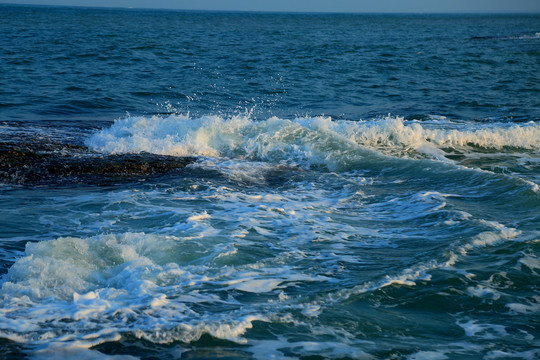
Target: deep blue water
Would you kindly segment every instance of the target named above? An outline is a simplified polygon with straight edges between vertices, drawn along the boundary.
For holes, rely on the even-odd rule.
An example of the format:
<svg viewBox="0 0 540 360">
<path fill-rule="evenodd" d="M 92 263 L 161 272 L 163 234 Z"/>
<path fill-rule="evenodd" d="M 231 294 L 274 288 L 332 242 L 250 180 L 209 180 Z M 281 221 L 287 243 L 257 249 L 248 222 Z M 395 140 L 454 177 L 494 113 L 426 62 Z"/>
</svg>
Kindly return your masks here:
<svg viewBox="0 0 540 360">
<path fill-rule="evenodd" d="M 87 116 L 108 119 L 131 113 L 135 114 L 174 111 L 200 114 L 242 111 L 254 107 L 264 115 L 277 113 L 284 116 L 325 114 L 349 119 L 370 118 L 391 113 L 411 117 L 435 114 L 470 120 L 494 117 L 501 119 L 536 120 L 540 117 L 537 75 L 539 16 L 417 15 L 357 15 L 222 13 L 56 8 L 27 8 L 2 6 L 1 51 L 3 73 L 1 87 L 2 116 L 11 119 L 49 119 Z"/>
<path fill-rule="evenodd" d="M 0 352 L 5 358 L 292 359 L 534 359 L 540 356 L 539 338 L 540 108 L 540 15 L 411 15 L 239 13 L 45 7 L 0 5 Z"/>
</svg>

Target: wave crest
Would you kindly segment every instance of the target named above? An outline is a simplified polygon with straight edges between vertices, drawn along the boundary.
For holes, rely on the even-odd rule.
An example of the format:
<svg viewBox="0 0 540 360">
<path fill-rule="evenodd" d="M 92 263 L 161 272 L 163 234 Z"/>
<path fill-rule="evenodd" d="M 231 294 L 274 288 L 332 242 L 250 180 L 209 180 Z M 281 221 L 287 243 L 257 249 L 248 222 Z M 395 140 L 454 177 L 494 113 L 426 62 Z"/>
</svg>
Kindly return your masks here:
<svg viewBox="0 0 540 360">
<path fill-rule="evenodd" d="M 540 150 L 540 126 L 534 123 L 520 125 L 493 124 L 473 129 L 462 130 L 455 124 L 432 125 L 406 121 L 400 117 L 388 117 L 380 120 L 362 121 L 333 120 L 329 117 L 296 118 L 291 120 L 274 117 L 259 122 L 243 115 L 227 118 L 216 116 L 193 118 L 182 114 L 165 117 L 132 117 L 116 120 L 112 126 L 96 133 L 87 140 L 87 146 L 93 150 L 113 154 L 146 152 L 163 155 L 225 157 L 267 161 L 303 165 L 326 165 L 331 169 L 375 152 L 398 157 L 429 158 L 448 160 L 447 155 L 457 152 L 462 155 L 480 152 L 519 150 Z"/>
</svg>

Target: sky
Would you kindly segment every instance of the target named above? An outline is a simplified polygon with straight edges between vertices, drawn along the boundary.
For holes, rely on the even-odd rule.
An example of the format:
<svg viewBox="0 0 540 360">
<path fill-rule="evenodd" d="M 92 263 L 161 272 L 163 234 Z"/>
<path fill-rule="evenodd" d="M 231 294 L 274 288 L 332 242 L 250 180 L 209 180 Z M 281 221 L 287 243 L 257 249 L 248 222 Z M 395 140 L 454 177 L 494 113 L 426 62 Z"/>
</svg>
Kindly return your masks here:
<svg viewBox="0 0 540 360">
<path fill-rule="evenodd" d="M 441 13 L 454 12 L 513 13 L 517 12 L 534 13 L 540 13 L 540 0 L 0 0 L 1 3 L 50 5 L 91 6 L 170 9 L 203 10 L 248 11 L 323 12 L 384 12 Z"/>
</svg>

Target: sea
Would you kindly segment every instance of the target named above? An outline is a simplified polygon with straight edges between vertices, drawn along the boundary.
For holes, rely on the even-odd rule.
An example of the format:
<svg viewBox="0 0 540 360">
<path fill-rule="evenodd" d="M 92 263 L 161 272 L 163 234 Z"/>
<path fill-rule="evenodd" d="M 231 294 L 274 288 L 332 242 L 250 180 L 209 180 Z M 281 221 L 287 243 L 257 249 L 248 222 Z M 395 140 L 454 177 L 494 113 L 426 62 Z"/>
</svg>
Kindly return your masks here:
<svg viewBox="0 0 540 360">
<path fill-rule="evenodd" d="M 0 5 L 0 359 L 303 359 L 383 359 L 434 360 L 457 359 L 540 359 L 540 14 L 354 14 L 223 12 L 29 6 Z"/>
</svg>

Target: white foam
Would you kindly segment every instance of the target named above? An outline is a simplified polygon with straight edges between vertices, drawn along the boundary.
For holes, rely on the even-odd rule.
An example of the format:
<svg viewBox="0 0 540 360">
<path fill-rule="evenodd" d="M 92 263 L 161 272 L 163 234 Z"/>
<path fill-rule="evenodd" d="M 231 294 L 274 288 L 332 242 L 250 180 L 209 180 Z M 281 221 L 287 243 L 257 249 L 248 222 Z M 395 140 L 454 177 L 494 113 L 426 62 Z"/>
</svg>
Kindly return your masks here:
<svg viewBox="0 0 540 360">
<path fill-rule="evenodd" d="M 516 359 L 516 358 L 528 360 L 537 360 L 540 356 L 540 349 L 532 349 L 531 350 L 527 350 L 520 352 L 516 351 L 512 351 L 492 350 L 488 354 L 483 358 L 487 360 L 494 359 Z"/>
<path fill-rule="evenodd" d="M 190 216 L 187 220 L 190 222 L 198 222 L 204 220 L 210 219 L 211 217 L 205 210 L 203 213 L 195 215 Z"/>
<path fill-rule="evenodd" d="M 523 256 L 518 262 L 519 264 L 515 267 L 518 269 L 522 268 L 520 266 L 524 266 L 530 270 L 532 274 L 537 275 L 539 274 L 535 271 L 540 269 L 540 261 L 537 257 L 532 254 L 528 254 L 530 255 L 523 255 Z"/>
<path fill-rule="evenodd" d="M 52 342 L 32 353 L 31 359 L 40 360 L 54 360 L 58 359 L 75 360 L 136 360 L 139 358 L 128 355 L 107 355 L 95 350 L 88 349 L 90 343 L 84 342 L 76 342 Z M 109 338 L 108 341 L 120 340 L 118 335 L 116 338 Z"/>
<path fill-rule="evenodd" d="M 61 347 L 67 356 L 73 353 L 91 355 L 76 349 L 90 347 L 117 337 L 120 332 L 130 331 L 138 337 L 157 342 L 192 341 L 207 333 L 219 338 L 244 343 L 242 336 L 252 325 L 252 321 L 265 321 L 266 317 L 251 307 L 239 308 L 237 303 L 231 301 L 229 305 L 239 309 L 217 314 L 193 311 L 192 306 L 199 303 L 228 303 L 213 294 L 199 293 L 200 287 L 208 284 L 219 285 L 225 290 L 230 282 L 239 284 L 238 289 L 255 292 L 270 291 L 283 282 L 307 278 L 285 269 L 274 269 L 279 278 L 266 279 L 265 273 L 273 271 L 263 268 L 252 272 L 250 278 L 244 278 L 244 272 L 226 268 L 210 268 L 204 265 L 181 268 L 177 263 L 167 263 L 171 255 L 181 255 L 182 239 L 176 237 L 126 233 L 122 235 L 105 235 L 88 238 L 62 238 L 45 242 L 28 244 L 25 257 L 18 260 L 9 271 L 0 291 L 0 335 L 21 342 L 40 344 L 45 341 L 53 347 L 43 347 L 43 357 Z M 70 331 L 75 321 L 77 331 Z M 315 278 L 308 277 L 314 281 L 323 281 Z"/>
<path fill-rule="evenodd" d="M 467 243 L 456 247 L 448 251 L 447 255 L 448 259 L 444 266 L 446 268 L 452 268 L 459 259 L 460 256 L 467 256 L 468 253 L 486 247 L 490 247 L 508 241 L 522 241 L 518 238 L 521 233 L 519 230 L 507 227 L 500 223 L 493 221 L 477 220 L 476 223 L 484 227 L 492 229 L 494 231 L 485 231 L 478 234 Z"/>
<path fill-rule="evenodd" d="M 305 316 L 310 317 L 316 317 L 320 315 L 322 310 L 321 311 L 321 306 L 316 304 L 309 304 L 305 306 L 306 307 L 302 310 L 302 314 Z"/>
<path fill-rule="evenodd" d="M 355 295 L 371 292 L 389 286 L 416 286 L 418 281 L 430 281 L 431 277 L 429 271 L 442 267 L 442 265 L 433 261 L 426 264 L 420 264 L 412 268 L 406 268 L 401 273 L 393 275 L 385 275 L 382 279 L 375 281 L 370 281 L 352 288 L 339 291 L 329 296 L 330 301 L 343 301 Z"/>
<path fill-rule="evenodd" d="M 466 322 L 458 322 L 457 324 L 462 327 L 464 331 L 466 336 L 473 337 L 478 337 L 484 339 L 497 339 L 504 336 L 508 335 L 504 326 L 491 324 L 480 324 L 474 320 L 470 320 Z"/>
<path fill-rule="evenodd" d="M 387 275 L 377 280 L 369 281 L 351 288 L 339 291 L 329 296 L 329 301 L 340 301 L 345 300 L 352 296 L 374 291 L 389 286 L 416 286 L 418 281 L 431 281 L 431 271 L 438 269 L 450 270 L 458 272 L 469 278 L 473 278 L 474 274 L 468 273 L 464 270 L 456 269 L 455 267 L 462 257 L 467 256 L 468 253 L 489 246 L 493 246 L 505 241 L 515 241 L 521 232 L 494 221 L 476 220 L 475 222 L 484 226 L 496 230 L 482 232 L 464 244 L 457 243 L 445 252 L 446 260 L 440 261 L 434 259 L 424 263 L 420 263 L 410 268 L 405 268 L 400 272 L 395 274 Z M 467 290 L 468 295 L 473 297 L 488 298 L 492 300 L 497 300 L 501 298 L 502 294 L 498 291 L 488 286 L 480 285 L 474 287 L 468 287 Z M 536 312 L 538 307 L 534 305 L 512 304 L 507 305 L 512 312 Z M 429 199 L 439 199 L 452 195 L 433 192 L 427 192 L 419 195 L 418 198 Z M 464 219 L 470 219 L 471 215 L 467 213 L 458 214 Z"/>
<path fill-rule="evenodd" d="M 208 180 L 196 185 L 175 184 L 166 190 L 152 183 L 152 191 L 111 191 L 101 214 L 92 214 L 71 227 L 83 228 L 99 217 L 109 235 L 62 238 L 28 246 L 26 254 L 12 267 L 0 292 L 0 333 L 18 341 L 36 343 L 65 343 L 85 340 L 82 348 L 124 332 L 157 343 L 197 340 L 204 333 L 243 344 L 254 322 L 281 317 L 292 322 L 305 321 L 309 325 L 325 321 L 329 314 L 325 309 L 337 304 L 324 295 L 330 293 L 339 302 L 354 294 L 364 293 L 390 286 L 413 287 L 431 280 L 432 269 L 449 268 L 468 252 L 519 238 L 520 231 L 498 223 L 477 221 L 469 213 L 456 211 L 450 191 L 425 189 L 417 194 L 387 193 L 393 189 L 381 186 L 365 187 L 370 182 L 358 177 L 361 172 L 333 173 L 304 170 L 291 165 L 336 164 L 360 158 L 369 141 L 359 142 L 362 127 L 382 131 L 384 127 L 401 122 L 405 133 L 412 127 L 398 118 L 370 123 L 334 122 L 327 118 L 265 121 L 260 123 L 239 119 L 236 130 L 227 133 L 228 138 L 210 134 L 221 129 L 203 129 L 199 119 L 185 119 L 194 123 L 186 127 L 193 137 L 200 131 L 207 135 L 195 141 L 164 135 L 161 143 L 192 144 L 187 154 L 218 156 L 203 159 L 192 166 L 218 170 L 230 179 L 257 184 L 273 171 L 300 171 L 311 176 L 290 186 L 239 189 L 236 185 L 219 180 L 217 185 Z M 458 231 L 460 239 L 444 256 L 439 250 L 454 240 L 444 236 L 445 243 L 430 244 L 424 258 L 396 260 L 398 243 L 411 238 L 407 219 L 427 214 L 441 225 L 444 220 L 460 224 L 479 236 L 468 237 L 469 232 Z M 286 349 L 296 348 L 299 354 L 362 357 L 358 344 L 344 344 L 339 336 L 331 334 L 324 348 L 285 340 Z M 393 135 L 367 146 L 380 152 L 402 156 L 423 156 L 433 144 L 418 137 L 419 147 L 402 145 L 415 137 L 414 133 L 399 142 Z M 390 249 L 388 272 L 370 271 L 369 246 L 381 254 Z M 495 288 L 482 285 L 467 288 L 467 295 L 481 297 L 487 301 L 501 298 Z M 121 232 L 132 226 L 171 236 Z M 442 352 L 419 352 L 416 357 L 445 356 Z M 88 208 L 91 201 L 77 198 L 76 208 Z M 63 335 L 74 325 L 79 333 L 68 338 Z M 531 311 L 509 303 L 510 312 Z M 136 152 L 138 144 L 128 136 L 126 141 Z M 50 215 L 46 220 L 52 225 L 62 217 Z M 395 185 L 399 191 L 410 186 L 402 176 L 403 185 Z M 330 283 L 331 290 L 317 292 L 326 285 L 315 282 Z M 532 261 L 525 260 L 518 266 L 531 268 Z M 170 129 L 158 119 L 155 128 Z M 103 144 L 103 151 L 114 146 L 112 142 Z M 235 119 L 216 119 L 222 125 Z M 147 149 L 154 151 L 156 147 L 147 141 Z M 347 352 L 339 353 L 339 346 L 347 348 Z M 110 333 L 101 332 L 100 327 L 110 329 Z M 316 184 L 315 176 L 326 182 Z M 289 319 L 282 312 L 292 312 Z M 140 136 L 146 135 L 143 124 Z M 364 277 L 353 272 L 358 268 Z M 171 123 L 185 120 L 174 118 Z"/>
<path fill-rule="evenodd" d="M 462 252 L 466 253 L 466 251 L 481 247 L 492 246 L 500 242 L 505 241 L 513 240 L 517 238 L 522 232 L 518 230 L 513 228 L 506 227 L 505 225 L 492 221 L 479 220 L 479 223 L 488 226 L 496 231 L 488 231 L 481 233 L 475 237 L 471 243 L 464 246 Z"/>
<path fill-rule="evenodd" d="M 321 341 L 316 342 L 310 341 L 305 341 L 289 342 L 283 339 L 277 340 L 263 340 L 253 341 L 253 345 L 249 349 L 253 354 L 256 359 L 297 359 L 299 355 L 304 355 L 321 356 L 328 359 L 349 358 L 361 360 L 373 360 L 375 357 L 363 351 L 356 346 L 341 342 Z M 297 355 L 290 357 L 284 356 L 281 351 L 276 351 L 276 349 L 287 349 L 287 351 Z"/>
<path fill-rule="evenodd" d="M 280 284 L 283 282 L 279 279 L 244 279 L 239 281 L 230 282 L 230 288 L 253 293 L 260 293 L 269 292 L 273 290 L 278 289 Z"/>
<path fill-rule="evenodd" d="M 485 286 L 479 285 L 475 287 L 468 287 L 467 290 L 468 295 L 472 297 L 486 298 L 490 298 L 493 300 L 497 300 L 501 297 L 501 293 L 498 291 L 494 289 Z"/>
<path fill-rule="evenodd" d="M 534 300 L 523 299 L 528 303 L 509 303 L 505 305 L 510 309 L 510 314 L 515 315 L 536 313 L 540 312 L 540 296 L 536 295 L 531 298 Z"/>
<path fill-rule="evenodd" d="M 167 117 L 132 117 L 116 120 L 111 127 L 97 132 L 86 141 L 91 149 L 106 153 L 138 153 L 143 152 L 179 156 L 203 156 L 258 160 L 304 166 L 323 165 L 333 169 L 366 156 L 367 147 L 389 155 L 414 157 L 421 156 L 447 161 L 446 148 L 457 149 L 463 154 L 476 152 L 473 147 L 492 149 L 518 148 L 537 151 L 540 147 L 540 126 L 534 123 L 522 125 L 495 125 L 469 130 L 430 128 L 417 122 L 406 123 L 401 117 L 389 117 L 375 121 L 333 121 L 328 117 L 301 118 L 290 120 L 273 117 L 263 121 L 255 121 L 246 116 L 226 118 L 215 116 L 192 118 L 182 115 L 174 115 Z"/>
</svg>

